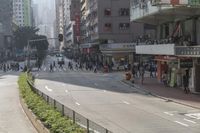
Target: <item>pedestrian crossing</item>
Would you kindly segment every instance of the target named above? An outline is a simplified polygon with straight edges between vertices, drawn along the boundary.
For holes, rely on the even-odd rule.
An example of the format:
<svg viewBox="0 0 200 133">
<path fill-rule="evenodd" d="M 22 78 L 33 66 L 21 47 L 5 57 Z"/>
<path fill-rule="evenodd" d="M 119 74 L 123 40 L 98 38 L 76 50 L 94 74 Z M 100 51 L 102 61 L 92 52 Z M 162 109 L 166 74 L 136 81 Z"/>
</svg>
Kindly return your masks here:
<svg viewBox="0 0 200 133">
<path fill-rule="evenodd" d="M 173 111 L 163 112 L 165 116 L 166 117 L 175 123 L 182 126 L 187 127 L 196 127 L 200 126 L 200 110 L 193 110 L 192 112 L 190 111 L 183 112 Z"/>
<path fill-rule="evenodd" d="M 72 70 L 65 66 L 61 68 L 59 67 L 54 67 L 52 72 L 80 72 L 89 73 L 93 73 L 93 71 L 89 71 L 84 69 L 72 69 Z M 40 67 L 42 68 L 38 71 L 43 72 L 50 72 L 50 68 L 49 68 L 45 66 L 42 66 L 44 67 Z"/>
</svg>

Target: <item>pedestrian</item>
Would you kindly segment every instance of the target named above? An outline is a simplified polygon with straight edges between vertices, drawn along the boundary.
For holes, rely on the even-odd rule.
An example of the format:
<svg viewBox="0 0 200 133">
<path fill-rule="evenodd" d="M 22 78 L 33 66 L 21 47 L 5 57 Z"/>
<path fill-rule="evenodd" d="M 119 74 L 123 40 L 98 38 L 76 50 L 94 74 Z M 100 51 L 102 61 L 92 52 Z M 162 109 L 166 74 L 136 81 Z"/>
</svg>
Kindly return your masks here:
<svg viewBox="0 0 200 133">
<path fill-rule="evenodd" d="M 54 65 L 50 64 L 50 72 L 53 72 L 53 66 Z"/>
<path fill-rule="evenodd" d="M 144 64 L 140 65 L 139 69 L 141 81 L 141 85 L 142 83 L 143 85 L 144 79 L 145 70 L 143 65 Z"/>
<path fill-rule="evenodd" d="M 167 86 L 167 72 L 165 72 L 167 71 L 163 72 L 162 77 L 162 81 L 165 86 Z"/>
<path fill-rule="evenodd" d="M 53 66 L 55 69 L 56 65 L 55 61 L 53 61 L 53 62 Z"/>
<path fill-rule="evenodd" d="M 97 65 L 95 65 L 94 68 L 94 73 L 97 73 Z"/>
<path fill-rule="evenodd" d="M 189 88 L 189 70 L 186 70 L 185 73 L 184 77 L 183 75 L 183 81 L 184 91 L 187 95 L 190 91 Z"/>
<path fill-rule="evenodd" d="M 153 74 L 154 69 L 152 64 L 151 64 L 149 69 L 150 73 L 150 78 L 153 78 L 154 77 Z"/>
</svg>

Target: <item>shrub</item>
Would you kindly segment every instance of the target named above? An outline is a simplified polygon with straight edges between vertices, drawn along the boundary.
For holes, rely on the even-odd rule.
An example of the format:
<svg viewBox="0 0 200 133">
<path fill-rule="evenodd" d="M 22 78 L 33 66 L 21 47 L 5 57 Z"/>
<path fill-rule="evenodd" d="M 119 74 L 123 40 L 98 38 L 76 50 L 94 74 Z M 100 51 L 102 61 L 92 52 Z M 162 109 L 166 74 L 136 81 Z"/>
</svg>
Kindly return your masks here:
<svg viewBox="0 0 200 133">
<path fill-rule="evenodd" d="M 18 82 L 20 92 L 20 96 L 23 98 L 29 109 L 31 109 L 33 112 L 44 125 L 49 129 L 51 133 L 84 133 L 87 131 L 76 124 L 74 124 L 71 120 L 67 118 L 62 116 L 60 112 L 59 112 L 49 105 L 48 105 L 44 99 L 32 91 L 31 88 L 27 82 L 27 79 L 31 80 L 31 83 L 34 83 L 34 78 L 31 77 L 31 75 L 24 73 L 20 75 Z"/>
</svg>

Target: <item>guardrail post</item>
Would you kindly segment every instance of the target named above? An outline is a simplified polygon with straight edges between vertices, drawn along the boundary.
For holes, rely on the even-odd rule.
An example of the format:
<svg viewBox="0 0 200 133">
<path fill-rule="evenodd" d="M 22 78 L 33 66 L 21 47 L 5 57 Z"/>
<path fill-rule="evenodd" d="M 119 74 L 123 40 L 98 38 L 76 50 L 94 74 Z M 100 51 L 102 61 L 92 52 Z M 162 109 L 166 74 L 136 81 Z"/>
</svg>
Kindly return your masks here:
<svg viewBox="0 0 200 133">
<path fill-rule="evenodd" d="M 54 98 L 53 102 L 53 106 L 55 110 L 56 108 L 56 100 Z"/>
<path fill-rule="evenodd" d="M 90 132 L 89 127 L 89 120 L 87 118 L 87 133 L 89 133 Z"/>
<path fill-rule="evenodd" d="M 108 129 L 106 129 L 106 133 L 108 133 Z"/>
<path fill-rule="evenodd" d="M 62 105 L 62 116 L 64 116 L 64 105 Z"/>
<path fill-rule="evenodd" d="M 73 122 L 75 125 L 75 111 L 73 111 Z"/>
<path fill-rule="evenodd" d="M 47 94 L 47 102 L 49 105 L 49 96 Z"/>
</svg>

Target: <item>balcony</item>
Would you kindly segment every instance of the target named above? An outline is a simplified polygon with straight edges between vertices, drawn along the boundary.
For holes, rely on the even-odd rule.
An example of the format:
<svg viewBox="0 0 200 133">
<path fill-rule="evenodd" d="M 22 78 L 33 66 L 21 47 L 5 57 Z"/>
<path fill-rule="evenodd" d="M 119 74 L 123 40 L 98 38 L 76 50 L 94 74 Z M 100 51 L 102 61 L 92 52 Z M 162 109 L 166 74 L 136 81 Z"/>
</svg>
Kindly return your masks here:
<svg viewBox="0 0 200 133">
<path fill-rule="evenodd" d="M 186 0 L 182 0 L 181 2 L 183 3 L 176 3 L 177 0 L 156 0 L 150 1 L 135 3 L 132 1 L 131 6 L 131 21 L 135 21 L 147 23 L 157 25 L 157 24 L 166 22 L 170 21 L 174 21 L 174 19 L 184 19 L 200 14 L 200 4 L 196 3 L 189 2 Z"/>
<path fill-rule="evenodd" d="M 180 56 L 193 57 L 200 57 L 200 46 L 177 46 L 176 45 L 175 50 L 176 55 Z"/>
<path fill-rule="evenodd" d="M 136 48 L 136 54 L 155 55 L 170 55 L 174 56 L 191 57 L 200 57 L 200 46 L 176 46 L 176 45 L 172 43 L 173 44 L 164 44 L 148 45 L 137 45 Z"/>
<path fill-rule="evenodd" d="M 155 45 L 140 45 L 136 46 L 136 54 L 140 54 L 153 55 L 175 55 L 175 44 L 159 44 Z"/>
</svg>

